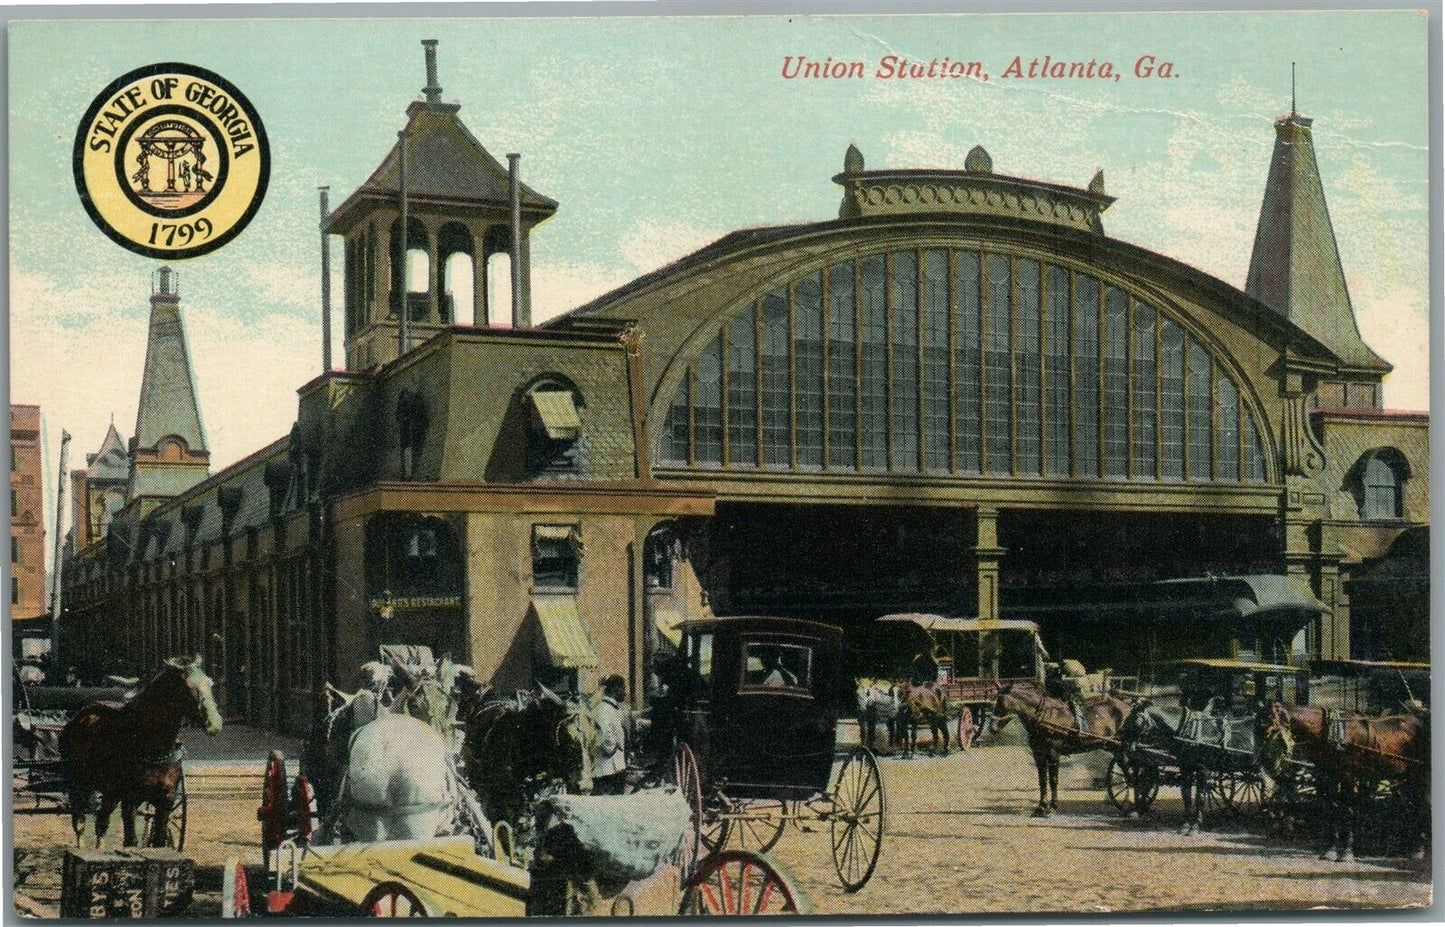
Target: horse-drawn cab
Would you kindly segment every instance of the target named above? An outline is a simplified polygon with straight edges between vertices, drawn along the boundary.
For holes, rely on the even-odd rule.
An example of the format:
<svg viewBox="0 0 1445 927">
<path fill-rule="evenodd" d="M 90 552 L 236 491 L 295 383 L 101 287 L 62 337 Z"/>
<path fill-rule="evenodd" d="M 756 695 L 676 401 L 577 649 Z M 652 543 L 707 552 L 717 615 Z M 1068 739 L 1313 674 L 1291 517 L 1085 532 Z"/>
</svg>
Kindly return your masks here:
<svg viewBox="0 0 1445 927">
<path fill-rule="evenodd" d="M 674 748 L 668 771 L 699 811 L 701 841 L 721 859 L 730 859 L 724 848 L 766 853 L 777 842 L 790 822 L 801 827 L 808 820 L 828 823 L 836 875 L 846 891 L 857 891 L 868 881 L 877 863 L 883 834 L 884 794 L 880 770 L 871 752 L 861 746 L 839 754 L 836 734 L 844 685 L 842 631 L 834 626 L 789 617 L 725 617 L 684 622 L 680 650 L 658 669 L 667 691 L 653 706 L 650 736 L 655 750 L 670 743 Z"/>
<path fill-rule="evenodd" d="M 1226 809 L 1252 814 L 1265 802 L 1272 787 L 1261 765 L 1260 711 L 1272 703 L 1306 705 L 1310 690 L 1309 668 L 1220 658 L 1197 658 L 1169 661 L 1159 666 L 1150 700 L 1130 715 L 1121 734 L 1123 743 L 1108 772 L 1107 793 L 1120 810 L 1145 812 L 1162 784 L 1179 784 L 1183 790 L 1186 814 L 1185 833 L 1200 829 L 1206 799 L 1191 801 L 1191 792 L 1217 793 Z M 1291 780 L 1300 769 L 1287 769 Z M 1167 704 L 1177 697 L 1177 707 Z"/>
<path fill-rule="evenodd" d="M 1430 699 L 1430 667 L 1429 663 L 1351 660 L 1317 660 L 1310 663 L 1315 680 L 1314 704 L 1367 716 L 1378 716 L 1405 712 L 1424 714 L 1428 712 Z"/>
<path fill-rule="evenodd" d="M 814 622 L 788 618 L 727 617 L 686 622 L 683 627 L 683 689 L 675 703 L 677 736 L 694 751 L 705 780 L 725 788 L 732 797 L 749 798 L 760 788 L 773 795 L 788 790 L 805 799 L 827 782 L 833 761 L 841 684 L 842 636 L 839 628 Z"/>
</svg>

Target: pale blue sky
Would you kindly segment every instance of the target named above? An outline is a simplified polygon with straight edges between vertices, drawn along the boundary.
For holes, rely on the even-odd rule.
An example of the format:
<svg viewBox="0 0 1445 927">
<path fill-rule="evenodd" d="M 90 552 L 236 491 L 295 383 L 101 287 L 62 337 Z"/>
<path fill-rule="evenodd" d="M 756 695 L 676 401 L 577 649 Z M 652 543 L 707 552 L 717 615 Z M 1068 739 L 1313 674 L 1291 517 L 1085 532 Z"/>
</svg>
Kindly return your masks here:
<svg viewBox="0 0 1445 927">
<path fill-rule="evenodd" d="M 551 316 L 740 227 L 836 216 L 840 190 L 829 181 L 853 141 L 872 167 L 958 167 L 974 143 L 989 149 L 997 171 L 1083 186 L 1100 166 L 1118 202 L 1105 214 L 1105 230 L 1242 285 L 1273 141 L 1272 120 L 1289 108 L 1289 62 L 1298 61 L 1300 111 L 1316 118 L 1316 148 L 1350 289 L 1366 340 L 1396 365 L 1385 392 L 1390 407 L 1426 408 L 1428 401 L 1428 248 L 1426 19 L 1412 12 L 1366 12 L 811 17 L 17 23 L 12 26 L 10 57 L 12 400 L 41 403 L 53 431 L 66 426 L 76 437 L 72 460 L 97 449 L 112 412 L 124 434 L 132 432 L 143 357 L 148 274 L 157 263 L 120 250 L 91 225 L 75 194 L 69 161 L 77 122 L 95 93 L 127 70 L 160 61 L 186 61 L 218 72 L 244 91 L 263 118 L 272 143 L 272 177 L 266 202 L 244 234 L 214 254 L 178 263 L 203 414 L 217 468 L 285 433 L 295 416 L 295 388 L 320 371 L 317 185 L 330 183 L 337 204 L 381 161 L 425 80 L 419 39 L 438 38 L 443 95 L 495 156 L 520 150 L 524 180 L 562 205 L 533 236 L 536 315 Z M 885 54 L 982 60 L 992 81 L 785 81 L 779 75 L 785 54 L 878 61 Z M 1112 60 L 1126 75 L 1118 82 L 1000 80 L 1009 61 L 1043 57 Z M 1175 62 L 1176 79 L 1140 81 L 1128 75 L 1144 53 Z"/>
</svg>

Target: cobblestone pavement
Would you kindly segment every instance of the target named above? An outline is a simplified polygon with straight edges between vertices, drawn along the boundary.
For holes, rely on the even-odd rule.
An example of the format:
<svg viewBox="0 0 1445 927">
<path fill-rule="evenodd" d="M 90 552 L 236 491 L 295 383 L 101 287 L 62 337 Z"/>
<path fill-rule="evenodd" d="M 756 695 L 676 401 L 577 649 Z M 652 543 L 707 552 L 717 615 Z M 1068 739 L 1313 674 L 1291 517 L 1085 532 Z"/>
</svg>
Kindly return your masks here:
<svg viewBox="0 0 1445 927">
<path fill-rule="evenodd" d="M 945 757 L 881 760 L 887 800 L 885 838 L 878 868 L 866 888 L 846 895 L 835 881 L 826 826 L 811 834 L 790 829 L 772 853 L 785 863 L 817 913 L 981 913 L 985 912 L 1080 913 L 1140 910 L 1218 910 L 1429 905 L 1431 897 L 1429 862 L 1394 859 L 1365 859 L 1352 864 L 1325 863 L 1307 837 L 1272 838 L 1236 823 L 1215 820 L 1205 833 L 1187 838 L 1176 833 L 1183 816 L 1177 789 L 1164 789 L 1148 817 L 1130 821 L 1113 809 L 1082 762 L 1064 768 L 1060 784 L 1060 814 L 1049 819 L 1030 816 L 1038 794 L 1032 759 L 1022 746 L 983 747 Z"/>
<path fill-rule="evenodd" d="M 848 896 L 835 884 L 826 825 L 806 833 L 790 828 L 775 851 L 818 913 L 874 913 L 1093 912 L 1139 910 L 1234 910 L 1254 908 L 1393 907 L 1430 904 L 1430 863 L 1368 857 L 1350 865 L 1324 862 L 1309 839 L 1276 837 L 1226 821 L 1214 821 L 1209 832 L 1189 838 L 1175 834 L 1182 815 L 1176 789 L 1165 789 L 1150 816 L 1137 822 L 1124 819 L 1109 806 L 1083 763 L 1064 768 L 1058 817 L 1034 819 L 1035 778 L 1028 752 L 1017 746 L 993 746 L 947 756 L 881 760 L 888 801 L 885 843 L 878 869 L 864 890 Z M 199 891 L 192 913 L 213 916 L 218 912 L 219 868 L 229 856 L 239 856 L 253 869 L 252 890 L 261 891 L 259 833 L 255 815 L 259 794 L 259 757 L 254 763 L 194 770 L 188 777 L 191 799 L 187 853 L 197 860 Z M 45 904 L 58 904 L 60 857 L 70 840 L 69 819 L 58 816 L 16 816 L 15 825 L 17 888 Z"/>
</svg>

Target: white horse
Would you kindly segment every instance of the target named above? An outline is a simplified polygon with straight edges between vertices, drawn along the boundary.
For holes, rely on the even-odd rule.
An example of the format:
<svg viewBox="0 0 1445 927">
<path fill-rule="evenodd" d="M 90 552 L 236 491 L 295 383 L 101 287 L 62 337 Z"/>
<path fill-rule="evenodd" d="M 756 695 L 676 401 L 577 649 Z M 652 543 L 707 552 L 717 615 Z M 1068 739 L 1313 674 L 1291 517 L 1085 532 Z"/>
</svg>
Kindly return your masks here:
<svg viewBox="0 0 1445 927">
<path fill-rule="evenodd" d="M 449 747 L 435 728 L 409 715 L 382 712 L 372 721 L 359 727 L 352 736 L 345 782 L 342 823 L 354 839 L 368 841 L 427 839 L 437 836 L 450 819 L 458 797 L 450 770 Z"/>
<path fill-rule="evenodd" d="M 860 728 L 860 742 L 871 750 L 876 742 L 876 725 L 882 722 L 888 732 L 888 741 L 890 749 L 894 744 L 898 720 L 903 710 L 903 706 L 899 688 L 889 682 L 860 677 L 857 681 L 857 703 Z"/>
</svg>

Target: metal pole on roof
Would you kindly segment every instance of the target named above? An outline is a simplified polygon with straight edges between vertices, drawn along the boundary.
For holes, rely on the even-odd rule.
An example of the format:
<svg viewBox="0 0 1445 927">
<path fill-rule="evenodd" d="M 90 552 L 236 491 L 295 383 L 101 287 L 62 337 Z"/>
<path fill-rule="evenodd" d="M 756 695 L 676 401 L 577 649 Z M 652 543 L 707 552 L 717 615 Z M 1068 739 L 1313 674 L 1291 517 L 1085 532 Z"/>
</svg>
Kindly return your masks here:
<svg viewBox="0 0 1445 927">
<path fill-rule="evenodd" d="M 511 237 L 510 273 L 513 327 L 519 329 L 530 327 L 530 309 L 524 304 L 522 259 L 523 261 L 520 180 L 520 154 L 510 152 L 507 156 L 509 163 L 510 230 Z"/>
<path fill-rule="evenodd" d="M 400 160 L 399 183 L 401 238 L 400 298 L 398 341 L 398 358 L 410 349 L 409 311 L 409 225 L 407 187 L 407 166 L 408 144 L 406 133 L 404 129 L 397 133 L 400 140 Z"/>
<path fill-rule="evenodd" d="M 412 285 L 409 281 L 412 254 L 407 246 L 413 241 L 410 233 L 410 221 L 406 213 L 406 129 L 396 133 L 396 138 L 402 140 L 402 172 L 397 180 L 402 198 L 402 304 L 398 310 L 400 326 L 396 330 L 396 357 L 400 357 L 412 348 L 412 326 L 409 321 L 412 310 L 408 304 Z"/>
<path fill-rule="evenodd" d="M 321 270 L 322 336 L 323 374 L 331 371 L 332 363 L 330 286 L 331 287 L 329 236 L 326 229 L 326 223 L 328 215 L 328 186 L 320 186 L 319 199 L 321 247 Z"/>
</svg>

